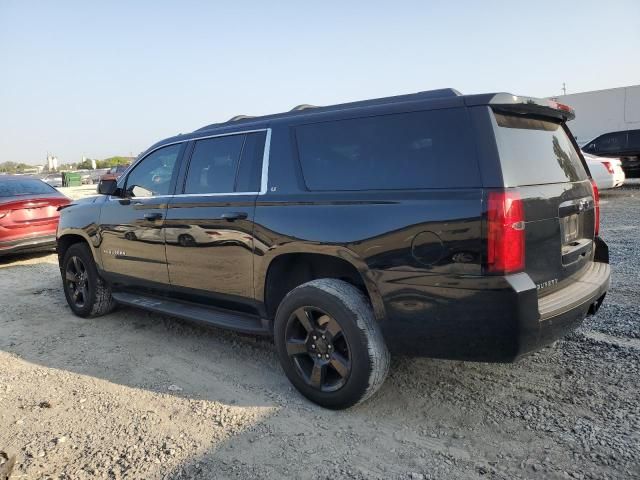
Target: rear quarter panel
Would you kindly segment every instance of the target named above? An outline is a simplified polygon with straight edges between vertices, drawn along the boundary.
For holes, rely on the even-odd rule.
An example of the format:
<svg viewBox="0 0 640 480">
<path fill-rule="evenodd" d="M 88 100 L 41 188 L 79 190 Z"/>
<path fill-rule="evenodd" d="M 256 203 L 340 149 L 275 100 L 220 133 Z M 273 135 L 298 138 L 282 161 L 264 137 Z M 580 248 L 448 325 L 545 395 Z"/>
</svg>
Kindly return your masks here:
<svg viewBox="0 0 640 480">
<path fill-rule="evenodd" d="M 257 301 L 264 301 L 264 284 L 270 263 L 279 255 L 293 252 L 322 253 L 345 259 L 359 270 L 371 294 L 380 296 L 371 300 L 384 304 L 387 314 L 396 313 L 393 304 L 419 310 L 423 304 L 439 305 L 444 315 L 445 307 L 441 287 L 452 278 L 480 274 L 482 257 L 482 188 L 414 190 L 410 191 L 310 192 L 304 186 L 290 129 L 274 127 L 270 156 L 268 193 L 257 198 L 254 234 L 257 254 L 255 258 L 255 293 Z M 414 294 L 419 290 L 423 292 L 431 286 L 439 289 L 433 294 Z M 412 285 L 421 285 L 417 290 Z"/>
</svg>

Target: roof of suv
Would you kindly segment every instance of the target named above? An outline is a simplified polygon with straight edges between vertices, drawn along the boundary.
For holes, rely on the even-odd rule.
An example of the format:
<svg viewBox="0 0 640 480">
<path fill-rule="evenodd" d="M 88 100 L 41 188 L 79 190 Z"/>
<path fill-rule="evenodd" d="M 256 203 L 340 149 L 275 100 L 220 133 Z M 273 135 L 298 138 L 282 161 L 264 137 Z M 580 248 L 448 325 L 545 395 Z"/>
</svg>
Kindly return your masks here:
<svg viewBox="0 0 640 480">
<path fill-rule="evenodd" d="M 226 122 L 218 123 L 207 125 L 195 131 L 198 132 L 206 131 L 231 124 L 241 123 L 249 123 L 257 121 L 271 120 L 296 117 L 314 113 L 327 112 L 343 110 L 349 110 L 366 107 L 403 102 L 432 100 L 437 99 L 461 97 L 462 93 L 452 88 L 445 88 L 402 95 L 365 100 L 327 106 L 316 106 L 308 104 L 302 104 L 297 106 L 286 112 L 255 117 L 240 115 L 235 116 Z"/>
<path fill-rule="evenodd" d="M 330 113 L 347 112 L 352 113 L 377 107 L 391 107 L 401 104 L 407 108 L 415 106 L 445 108 L 491 104 L 510 105 L 521 105 L 521 110 L 545 108 L 548 112 L 559 109 L 549 105 L 553 103 L 558 104 L 544 99 L 517 96 L 506 93 L 495 93 L 464 95 L 452 88 L 445 88 L 401 95 L 365 100 L 327 106 L 315 106 L 307 104 L 301 104 L 286 112 L 255 117 L 243 115 L 236 115 L 226 122 L 210 124 L 200 128 L 190 133 L 177 135 L 163 140 L 151 146 L 142 156 L 148 152 L 163 145 L 211 135 L 230 133 L 240 130 L 263 129 L 275 121 L 284 121 Z M 566 114 L 570 109 L 563 112 Z"/>
</svg>

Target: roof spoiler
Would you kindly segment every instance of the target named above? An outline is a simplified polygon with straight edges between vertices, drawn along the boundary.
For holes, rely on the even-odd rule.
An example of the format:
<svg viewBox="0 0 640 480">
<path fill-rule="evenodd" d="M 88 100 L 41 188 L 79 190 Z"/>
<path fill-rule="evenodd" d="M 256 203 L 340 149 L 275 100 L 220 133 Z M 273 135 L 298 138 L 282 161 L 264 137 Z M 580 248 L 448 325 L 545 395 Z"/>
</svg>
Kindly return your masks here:
<svg viewBox="0 0 640 480">
<path fill-rule="evenodd" d="M 575 118 L 575 112 L 571 107 L 553 100 L 538 98 L 512 95 L 505 93 L 498 93 L 493 96 L 489 103 L 493 109 L 512 113 L 525 114 L 535 114 L 543 116 L 556 118 L 566 122 Z"/>
</svg>

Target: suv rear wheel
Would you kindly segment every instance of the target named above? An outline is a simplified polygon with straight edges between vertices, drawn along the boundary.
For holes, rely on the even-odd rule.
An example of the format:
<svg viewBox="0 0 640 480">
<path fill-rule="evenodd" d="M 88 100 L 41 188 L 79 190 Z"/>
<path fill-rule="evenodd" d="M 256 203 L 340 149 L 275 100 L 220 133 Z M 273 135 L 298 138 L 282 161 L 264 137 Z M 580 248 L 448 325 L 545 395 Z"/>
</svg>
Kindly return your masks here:
<svg viewBox="0 0 640 480">
<path fill-rule="evenodd" d="M 365 400 L 375 393 L 385 380 L 389 366 L 389 354 L 367 298 L 354 286 L 344 281 L 333 279 L 321 279 L 308 282 L 289 292 L 280 305 L 276 314 L 274 333 L 277 351 L 286 376 L 305 397 L 322 406 L 333 409 L 347 408 Z"/>
<path fill-rule="evenodd" d="M 70 307 L 75 314 L 82 317 L 94 317 L 106 314 L 114 309 L 115 303 L 111 295 L 111 289 L 98 274 L 94 260 L 88 246 L 82 242 L 71 245 L 64 255 L 61 270 L 65 296 Z"/>
</svg>

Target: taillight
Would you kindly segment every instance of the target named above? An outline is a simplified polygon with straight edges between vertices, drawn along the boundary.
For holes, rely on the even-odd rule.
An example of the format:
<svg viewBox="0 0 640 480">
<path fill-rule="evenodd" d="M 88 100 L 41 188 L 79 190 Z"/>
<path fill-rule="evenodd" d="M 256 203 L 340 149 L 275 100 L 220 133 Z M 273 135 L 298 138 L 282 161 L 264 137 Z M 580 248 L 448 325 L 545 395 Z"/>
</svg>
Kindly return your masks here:
<svg viewBox="0 0 640 480">
<path fill-rule="evenodd" d="M 594 206 L 595 228 L 594 232 L 595 236 L 599 236 L 600 219 L 600 215 L 599 194 L 598 187 L 593 179 L 591 179 L 591 183 L 593 192 Z"/>
<path fill-rule="evenodd" d="M 523 270 L 525 265 L 525 223 L 523 203 L 518 193 L 514 191 L 491 191 L 488 196 L 487 209 L 487 271 L 491 273 L 511 273 Z"/>
<path fill-rule="evenodd" d="M 572 112 L 574 110 L 569 106 L 553 100 L 549 100 L 548 103 L 551 108 L 568 112 Z"/>
<path fill-rule="evenodd" d="M 608 161 L 602 161 L 602 163 L 610 174 L 614 174 L 614 169 L 612 163 Z"/>
</svg>

